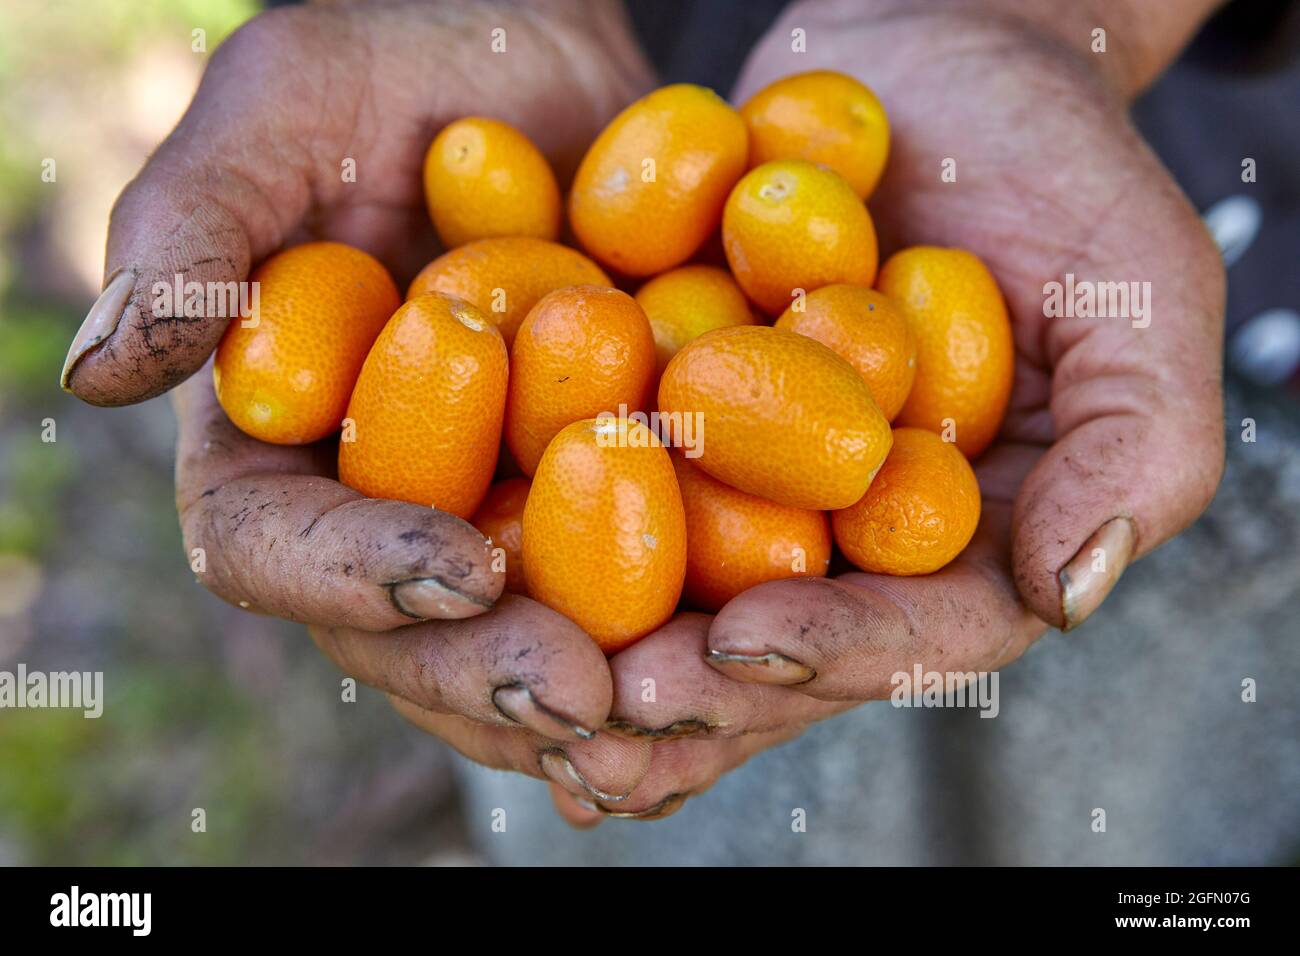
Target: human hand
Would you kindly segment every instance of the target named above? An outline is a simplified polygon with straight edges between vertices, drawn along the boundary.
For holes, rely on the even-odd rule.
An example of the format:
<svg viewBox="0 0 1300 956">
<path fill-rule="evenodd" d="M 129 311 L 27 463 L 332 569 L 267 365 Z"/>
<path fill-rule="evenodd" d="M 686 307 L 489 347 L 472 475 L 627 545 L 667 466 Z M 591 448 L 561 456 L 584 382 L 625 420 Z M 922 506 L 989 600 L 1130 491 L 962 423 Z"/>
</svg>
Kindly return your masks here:
<svg viewBox="0 0 1300 956">
<path fill-rule="evenodd" d="M 1074 628 L 1098 607 L 1127 565 L 1185 528 L 1208 505 L 1220 478 L 1223 456 L 1220 368 L 1224 282 L 1221 260 L 1195 212 L 1128 121 L 1126 100 L 1167 63 L 1213 3 L 1207 0 L 1162 5 L 1155 21 L 1130 19 L 1125 2 L 1074 5 L 1067 14 L 1015 0 L 934 4 L 816 1 L 791 6 L 752 53 L 732 99 L 737 104 L 782 75 L 822 68 L 855 74 L 877 92 L 891 119 L 893 156 L 871 204 L 885 250 L 923 243 L 969 248 L 988 264 L 1006 295 L 1018 358 L 1011 407 L 998 440 L 975 464 L 984 498 L 980 529 L 965 552 L 939 573 L 916 579 L 852 573 L 833 579 L 794 579 L 764 584 L 734 599 L 714 619 L 687 614 L 612 659 L 615 726 L 644 739 L 690 735 L 655 747 L 647 777 L 620 809 L 667 803 L 672 809 L 752 754 L 858 702 L 889 697 L 895 672 L 991 672 L 1017 659 L 1049 625 Z M 1151 282 L 1150 326 L 1120 318 L 1046 318 L 1043 285 L 1068 273 L 1086 281 Z M 1106 26 L 1111 53 L 1089 53 L 1091 29 Z M 565 815 L 583 824 L 599 818 L 560 799 Z M 791 29 L 806 30 L 807 53 L 791 53 Z M 656 701 L 643 700 L 641 680 L 655 678 Z M 956 160 L 956 182 L 939 177 L 947 157 Z M 1105 571 L 1093 571 L 1096 549 L 1104 553 Z"/>
<path fill-rule="evenodd" d="M 592 734 L 605 722 L 613 691 L 603 655 L 579 628 L 540 605 L 518 597 L 499 600 L 504 576 L 490 570 L 491 548 L 471 526 L 455 517 L 411 504 L 365 498 L 335 481 L 336 443 L 297 447 L 265 445 L 238 431 L 216 403 L 207 359 L 222 334 L 226 320 L 159 316 L 150 309 L 155 281 L 231 282 L 246 279 L 250 264 L 305 238 L 338 239 L 376 254 L 399 276 L 409 276 L 436 251 L 421 190 L 420 162 L 437 128 L 462 115 L 489 112 L 525 130 L 562 171 L 571 168 L 604 122 L 651 81 L 614 4 L 334 3 L 275 11 L 252 20 L 216 52 L 188 113 L 117 202 L 110 225 L 104 292 L 72 346 L 64 386 L 87 401 L 110 406 L 144 400 L 187 380 L 173 394 L 178 420 L 177 500 L 187 552 L 202 584 L 241 607 L 309 624 L 316 643 L 346 672 L 387 692 L 401 712 L 476 759 L 573 784 L 575 777 L 613 798 L 631 789 L 648 763 L 647 746 Z M 493 30 L 504 29 L 508 53 L 491 53 Z M 355 182 L 340 176 L 346 159 L 355 161 Z"/>
</svg>

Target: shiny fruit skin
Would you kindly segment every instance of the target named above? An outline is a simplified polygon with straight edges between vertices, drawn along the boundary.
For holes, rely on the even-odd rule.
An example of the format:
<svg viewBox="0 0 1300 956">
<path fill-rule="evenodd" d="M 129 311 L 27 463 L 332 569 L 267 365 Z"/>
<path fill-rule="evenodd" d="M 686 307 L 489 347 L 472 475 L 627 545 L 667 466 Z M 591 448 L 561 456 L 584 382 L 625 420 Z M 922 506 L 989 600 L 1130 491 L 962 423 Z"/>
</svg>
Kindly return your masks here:
<svg viewBox="0 0 1300 956">
<path fill-rule="evenodd" d="M 955 444 L 969 459 L 978 456 L 996 437 L 1009 401 L 1014 375 L 1015 348 L 1007 310 L 995 279 L 978 257 L 964 250 L 918 245 L 893 254 L 882 269 L 878 288 L 903 310 L 918 344 L 917 371 L 914 385 L 896 421 L 899 426 L 915 426 L 943 434 L 946 418 L 955 423 Z"/>
<path fill-rule="evenodd" d="M 557 243 L 533 238 L 513 237 L 482 240 L 464 245 L 439 256 L 422 269 L 408 288 L 407 299 L 428 292 L 442 292 L 469 301 L 498 325 L 508 347 L 512 345 L 519 326 L 531 308 L 546 294 L 557 289 L 578 285 L 612 286 L 612 281 L 594 262 L 580 252 Z"/>
<path fill-rule="evenodd" d="M 489 540 L 494 548 L 502 549 L 505 559 L 506 591 L 518 594 L 526 594 L 522 554 L 522 518 L 531 483 L 525 478 L 508 478 L 493 484 L 471 521 L 475 528 Z"/>
<path fill-rule="evenodd" d="M 569 221 L 582 247 L 606 267 L 629 276 L 649 276 L 668 270 L 687 260 L 717 227 L 728 193 L 745 170 L 748 150 L 746 126 L 736 111 L 712 91 L 689 83 L 660 88 L 627 107 L 601 132 L 580 163 L 569 198 Z M 653 160 L 653 182 L 647 179 Z"/>
<path fill-rule="evenodd" d="M 319 440 L 339 430 L 354 385 L 370 347 L 400 303 L 398 291 L 384 266 L 361 250 L 336 242 L 312 242 L 285 250 L 264 261 L 249 277 L 258 290 L 257 327 L 244 328 L 240 316 L 233 317 L 216 351 L 212 376 L 217 397 L 229 417 L 243 432 L 263 441 L 276 444 L 303 444 Z"/>
<path fill-rule="evenodd" d="M 427 152 L 424 165 L 425 196 L 432 221 L 445 247 L 453 248 L 478 239 L 521 236 L 553 241 L 559 235 L 561 204 L 559 189 L 553 172 L 540 151 L 523 133 L 502 121 L 481 117 L 466 117 L 450 123 L 440 131 Z"/>
<path fill-rule="evenodd" d="M 865 496 L 851 507 L 831 513 L 835 541 L 852 564 L 867 572 L 895 575 L 923 575 L 939 570 L 961 553 L 976 532 L 981 510 L 980 490 L 973 469 L 955 445 L 928 430 L 916 428 L 896 428 L 891 453 Z"/>
<path fill-rule="evenodd" d="M 826 285 L 842 283 L 870 286 L 875 279 L 878 253 L 874 224 L 865 206 L 840 175 L 802 160 L 781 160 L 760 165 L 742 177 L 727 200 L 723 216 L 723 241 L 731 271 L 748 297 L 766 313 L 776 316 L 792 303 L 797 288 L 809 292 Z"/>
<path fill-rule="evenodd" d="M 740 110 L 750 134 L 750 167 L 781 159 L 801 159 L 827 166 L 844 177 L 859 198 L 865 200 L 872 194 L 886 166 L 889 148 L 889 124 L 883 106 L 871 90 L 855 78 L 835 71 L 813 71 L 781 78 L 755 94 Z"/>
<path fill-rule="evenodd" d="M 346 413 L 355 423 L 354 441 L 340 441 L 339 480 L 368 496 L 408 501 L 469 519 L 481 503 L 491 482 L 498 454 L 508 377 L 506 348 L 498 330 L 481 312 L 465 301 L 433 292 L 408 301 L 394 314 L 375 343 L 357 381 Z"/>
<path fill-rule="evenodd" d="M 547 447 L 530 489 L 523 519 L 524 566 L 529 595 L 579 624 L 608 654 L 613 654 L 659 627 L 672 616 L 682 590 L 686 566 L 686 527 L 680 492 L 668 452 L 645 426 L 619 418 L 579 421 L 564 428 Z"/>
<path fill-rule="evenodd" d="M 731 276 L 723 269 L 708 265 L 686 265 L 659 275 L 645 283 L 634 297 L 649 318 L 656 345 L 657 373 L 661 374 L 670 359 L 685 345 L 705 332 L 721 327 L 755 324 L 756 320 L 744 294 Z"/>
<path fill-rule="evenodd" d="M 773 326 L 817 339 L 851 363 L 862 375 L 886 421 L 892 421 L 904 404 L 915 379 L 917 346 L 909 325 L 899 309 L 883 294 L 866 287 L 838 284 L 816 289 L 804 298 L 801 311 L 796 311 L 794 303 L 779 318 Z"/>
<path fill-rule="evenodd" d="M 738 489 L 781 504 L 815 511 L 847 507 L 863 495 L 890 448 L 890 429 L 857 370 L 830 349 L 811 338 L 757 324 L 710 331 L 685 347 L 669 364 L 659 384 L 660 413 L 703 416 L 702 454 L 693 462 L 715 478 Z"/>
<path fill-rule="evenodd" d="M 687 564 L 684 594 L 689 603 L 714 613 L 740 593 L 766 581 L 799 576 L 825 576 L 830 563 L 832 540 L 826 513 L 784 506 L 740 491 L 714 479 L 680 453 L 672 453 L 685 512 L 687 535 Z M 796 548 L 802 550 L 796 563 Z"/>
<path fill-rule="evenodd" d="M 533 475 L 551 438 L 572 422 L 595 417 L 604 412 L 619 416 L 622 404 L 628 413 L 642 409 L 655 369 L 654 341 L 647 318 L 633 298 L 618 290 L 594 286 L 578 286 L 549 293 L 536 304 L 522 324 L 512 350 L 510 387 L 507 402 L 505 433 L 508 447 L 524 474 Z"/>
</svg>

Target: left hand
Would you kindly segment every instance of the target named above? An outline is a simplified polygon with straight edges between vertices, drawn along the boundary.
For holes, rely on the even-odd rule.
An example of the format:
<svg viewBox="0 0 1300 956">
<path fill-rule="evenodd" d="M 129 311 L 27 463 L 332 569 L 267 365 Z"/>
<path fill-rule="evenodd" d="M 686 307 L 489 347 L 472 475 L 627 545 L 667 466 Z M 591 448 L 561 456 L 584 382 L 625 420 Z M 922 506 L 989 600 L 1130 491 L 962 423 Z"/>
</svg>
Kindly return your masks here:
<svg viewBox="0 0 1300 956">
<path fill-rule="evenodd" d="M 1027 17 L 985 17 L 971 4 L 903 5 L 872 23 L 870 8 L 828 0 L 791 7 L 752 54 L 734 95 L 737 103 L 782 74 L 826 67 L 856 74 L 879 94 L 893 125 L 893 155 L 871 210 L 889 246 L 928 243 L 968 248 L 989 264 L 1007 299 L 1017 346 L 1016 380 L 1007 419 L 997 442 L 974 464 L 984 497 L 980 527 L 966 552 L 939 573 L 913 579 L 852 572 L 835 579 L 794 579 L 763 584 L 734 599 L 715 618 L 687 613 L 610 660 L 614 681 L 613 730 L 659 742 L 642 783 L 612 811 L 658 816 L 672 811 L 753 754 L 859 702 L 889 697 L 892 674 L 914 670 L 967 673 L 996 670 L 1018 658 L 1049 625 L 1069 630 L 1096 609 L 1129 563 L 1184 529 L 1209 504 L 1222 473 L 1223 441 L 1220 371 L 1224 283 L 1221 259 L 1189 203 L 1129 123 L 1126 98 L 1163 66 L 1142 60 L 1140 46 L 1099 57 L 1086 53 L 1087 21 L 1105 24 L 1115 44 L 1138 28 L 1115 28 L 1123 4 L 1102 3 L 1063 24 L 1033 25 Z M 1113 281 L 1150 281 L 1155 307 L 1149 328 L 1121 319 L 1045 319 L 1043 285 L 1067 273 Z M 581 826 L 600 817 L 557 794 L 561 814 Z M 807 29 L 808 53 L 791 55 L 789 40 L 794 25 Z M 958 182 L 944 184 L 938 175 L 945 157 L 957 158 Z M 1106 553 L 1106 571 L 1090 570 L 1098 547 Z M 654 679 L 654 701 L 642 700 L 646 678 Z"/>
<path fill-rule="evenodd" d="M 186 550 L 198 579 L 217 596 L 245 608 L 306 624 L 320 649 L 352 677 L 386 691 L 400 714 L 478 762 L 547 779 L 613 801 L 636 786 L 649 762 L 649 745 L 594 732 L 607 718 L 613 683 L 603 654 L 578 626 L 534 601 L 500 594 L 505 576 L 491 568 L 491 549 L 475 528 L 455 516 L 413 503 L 367 498 L 336 481 L 337 441 L 294 447 L 262 443 L 237 430 L 216 401 L 209 355 L 226 328 L 225 316 L 162 315 L 152 307 L 154 281 L 240 282 L 252 265 L 282 246 L 307 238 L 342 240 L 366 249 L 401 276 L 429 259 L 433 235 L 420 186 L 420 159 L 436 131 L 456 117 L 489 112 L 530 134 L 560 171 L 570 169 L 603 124 L 653 81 L 616 0 L 500 0 L 489 5 L 452 0 L 357 0 L 284 7 L 254 17 L 216 50 L 187 114 L 117 201 L 109 228 L 105 290 L 75 338 L 64 371 L 64 387 L 95 404 L 125 404 L 157 395 L 188 377 L 172 394 L 178 419 L 177 504 Z M 495 31 L 509 32 L 512 53 L 495 56 L 488 49 Z M 353 161 L 359 177 L 341 175 Z"/>
</svg>

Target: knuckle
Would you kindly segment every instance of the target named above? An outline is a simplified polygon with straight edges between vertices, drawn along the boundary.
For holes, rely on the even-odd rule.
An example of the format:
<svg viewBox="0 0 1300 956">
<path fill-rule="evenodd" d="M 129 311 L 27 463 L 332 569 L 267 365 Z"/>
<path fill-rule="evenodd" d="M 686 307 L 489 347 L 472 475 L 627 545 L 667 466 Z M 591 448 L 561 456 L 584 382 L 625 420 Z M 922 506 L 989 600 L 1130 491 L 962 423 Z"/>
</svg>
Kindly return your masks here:
<svg viewBox="0 0 1300 956">
<path fill-rule="evenodd" d="M 438 641 L 430 637 L 421 640 L 406 654 L 394 654 L 387 657 L 381 665 L 387 687 L 409 687 L 408 700 L 427 711 L 443 714 L 454 714 L 460 710 L 454 701 L 456 684 L 454 667 L 449 667 Z"/>
<path fill-rule="evenodd" d="M 1202 430 L 1198 440 L 1185 443 L 1187 454 L 1181 474 L 1181 492 L 1179 496 L 1187 512 L 1186 519 L 1189 523 L 1206 510 L 1215 496 L 1223 477 L 1226 463 L 1225 444 L 1222 428 Z"/>
<path fill-rule="evenodd" d="M 197 562 L 196 577 L 205 588 L 218 596 L 230 600 L 226 586 L 227 575 L 223 573 L 222 562 L 215 560 L 221 553 L 212 509 L 200 504 L 181 517 L 182 538 L 186 554 L 194 568 Z"/>
<path fill-rule="evenodd" d="M 111 208 L 109 216 L 109 235 L 122 232 L 125 226 L 135 221 L 138 198 L 141 194 L 141 178 L 144 174 L 143 170 L 127 184 L 116 197 Z"/>
<path fill-rule="evenodd" d="M 249 609 L 257 609 L 263 602 L 250 585 L 248 570 L 231 556 L 245 554 L 251 559 L 247 542 L 241 539 L 240 530 L 251 513 L 246 503 L 230 515 L 222 505 L 230 505 L 231 485 L 204 492 L 198 500 L 180 513 L 182 539 L 197 579 L 212 594 L 230 603 Z"/>
<path fill-rule="evenodd" d="M 1222 253 L 1200 217 L 1193 210 L 1189 213 L 1193 221 L 1188 223 L 1187 235 L 1190 237 L 1185 274 L 1195 276 L 1202 285 L 1201 292 L 1207 302 L 1212 308 L 1212 320 L 1216 323 L 1221 320 L 1226 300 L 1227 276 Z"/>
<path fill-rule="evenodd" d="M 286 54 L 298 48 L 312 15 L 310 11 L 286 7 L 263 12 L 248 21 L 232 33 L 213 54 L 208 70 L 244 72 L 250 70 L 259 72 L 268 67 L 275 68 L 286 60 Z"/>
</svg>

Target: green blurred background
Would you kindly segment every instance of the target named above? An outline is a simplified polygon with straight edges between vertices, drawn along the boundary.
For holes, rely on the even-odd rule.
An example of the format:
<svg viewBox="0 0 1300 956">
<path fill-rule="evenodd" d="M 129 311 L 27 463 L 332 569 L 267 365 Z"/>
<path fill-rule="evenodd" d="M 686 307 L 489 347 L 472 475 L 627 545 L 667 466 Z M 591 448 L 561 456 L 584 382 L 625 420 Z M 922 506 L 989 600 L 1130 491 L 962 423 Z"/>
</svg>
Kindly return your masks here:
<svg viewBox="0 0 1300 956">
<path fill-rule="evenodd" d="M 358 703 L 343 703 L 339 675 L 315 650 L 302 628 L 231 609 L 197 585 L 184 558 L 171 487 L 174 424 L 166 398 L 114 411 L 87 407 L 59 391 L 58 376 L 68 343 L 101 285 L 106 225 L 113 200 L 180 116 L 196 87 L 209 52 L 259 8 L 253 0 L 27 0 L 0 5 L 0 330 L 0 669 L 104 671 L 105 716 L 86 720 L 79 711 L 0 709 L 0 864 L 470 862 L 443 750 L 396 718 L 379 695 L 361 688 Z M 206 810 L 207 832 L 191 832 L 193 809 Z M 55 160 L 55 182 L 42 181 L 48 158 Z M 47 419 L 54 420 L 55 442 L 41 440 Z M 201 28 L 207 53 L 191 49 Z"/>
</svg>

